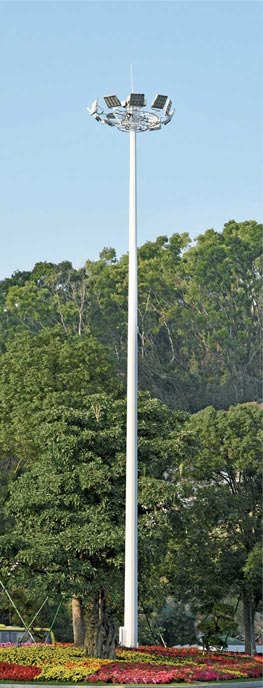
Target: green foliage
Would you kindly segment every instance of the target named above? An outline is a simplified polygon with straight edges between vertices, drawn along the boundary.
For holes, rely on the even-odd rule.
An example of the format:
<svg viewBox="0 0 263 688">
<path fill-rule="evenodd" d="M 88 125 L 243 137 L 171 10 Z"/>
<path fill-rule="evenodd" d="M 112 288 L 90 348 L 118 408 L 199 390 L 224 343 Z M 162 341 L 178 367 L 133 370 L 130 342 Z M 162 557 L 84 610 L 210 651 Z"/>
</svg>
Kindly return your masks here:
<svg viewBox="0 0 263 688">
<path fill-rule="evenodd" d="M 41 407 L 64 404 L 81 408 L 87 394 L 116 389 L 116 384 L 112 378 L 111 366 L 106 354 L 101 345 L 90 335 L 86 337 L 66 337 L 62 334 L 47 330 L 33 335 L 26 333 L 14 337 L 7 345 L 1 359 L 0 414 L 0 446 L 2 455 L 10 462 L 10 456 L 19 458 L 12 458 L 12 469 L 16 472 L 22 461 L 27 460 L 35 454 L 33 427 L 37 430 L 39 421 L 38 413 Z"/>
<path fill-rule="evenodd" d="M 231 606 L 221 602 L 214 605 L 210 613 L 205 615 L 205 617 L 198 624 L 197 629 L 201 634 L 203 646 L 208 652 L 212 645 L 222 649 L 226 646 L 226 640 L 229 635 L 235 635 L 237 628 L 234 618 L 235 610 Z"/>
<path fill-rule="evenodd" d="M 139 571 L 140 598 L 147 609 L 160 609 L 169 593 L 176 594 L 177 633 L 188 600 L 192 609 L 211 614 L 214 604 L 221 602 L 225 594 L 242 593 L 256 611 L 261 591 L 260 525 L 261 511 L 261 415 L 258 406 L 240 403 L 258 400 L 261 394 L 260 374 L 261 250 L 262 226 L 253 221 L 238 223 L 232 220 L 219 232 L 209 229 L 191 244 L 187 234 L 161 236 L 138 249 L 139 279 L 138 338 L 139 344 L 139 383 L 141 391 L 138 422 L 139 476 Z M 88 261 L 77 271 L 68 260 L 58 264 L 39 262 L 31 272 L 18 272 L 0 283 L 1 384 L 0 389 L 0 539 L 2 574 L 15 592 L 22 585 L 33 609 L 36 597 L 50 593 L 52 599 L 77 593 L 83 601 L 103 587 L 117 619 L 122 617 L 125 468 L 127 310 L 128 256 L 117 259 L 114 248 L 104 248 L 97 261 Z M 3 602 L 3 613 L 10 613 Z M 195 413 L 189 420 L 187 411 Z"/>
<path fill-rule="evenodd" d="M 171 647 L 178 645 L 196 644 L 196 634 L 195 629 L 194 616 L 187 605 L 183 605 L 168 598 L 162 609 L 159 609 L 151 613 L 146 611 L 139 616 L 139 644 L 142 645 L 160 644 L 160 642 L 165 642 L 166 646 Z"/>
<path fill-rule="evenodd" d="M 170 647 L 177 645 L 190 645 L 196 643 L 196 633 L 193 613 L 190 611 L 189 606 L 178 603 L 174 603 L 172 606 L 167 604 L 163 608 L 159 617 L 159 622 L 162 630 L 162 634 L 166 644 Z"/>
<path fill-rule="evenodd" d="M 180 494 L 181 534 L 174 542 L 170 541 L 166 567 L 170 572 L 173 589 L 179 598 L 188 601 L 190 596 L 192 608 L 211 614 L 215 604 L 221 602 L 229 593 L 243 596 L 243 603 L 250 606 L 247 612 L 253 621 L 255 611 L 259 606 L 261 598 L 261 578 L 259 562 L 259 550 L 262 534 L 262 487 L 261 464 L 262 436 L 262 410 L 254 403 L 230 408 L 229 412 L 217 411 L 210 407 L 189 418 L 188 427 L 195 435 L 197 442 L 195 455 L 189 461 L 183 462 L 181 473 Z"/>
<path fill-rule="evenodd" d="M 119 613 L 122 605 L 123 584 L 125 477 L 125 454 L 126 402 L 108 394 L 93 394 L 82 400 L 82 408 L 66 406 L 58 396 L 49 394 L 38 411 L 31 429 L 32 446 L 35 452 L 26 471 L 14 480 L 11 486 L 8 507 L 10 528 L 1 539 L 2 561 L 2 575 L 7 576 L 9 586 L 17 585 L 18 581 L 30 590 L 66 596 L 77 595 L 87 603 L 88 599 L 101 589 L 105 590 L 110 607 Z M 169 533 L 167 510 L 176 511 L 176 501 L 172 483 L 164 478 L 164 471 L 169 471 L 174 462 L 174 436 L 177 435 L 178 457 L 184 452 L 183 427 L 186 419 L 184 414 L 172 413 L 159 402 L 145 394 L 140 396 L 139 411 L 139 515 L 140 594 L 148 601 L 164 595 L 160 581 L 160 571 Z M 149 590 L 149 575 L 152 582 Z"/>
<path fill-rule="evenodd" d="M 232 220 L 225 224 L 222 233 L 209 229 L 192 244 L 186 233 L 158 237 L 155 242 L 147 242 L 138 249 L 139 283 L 138 330 L 139 344 L 139 377 L 140 387 L 171 406 L 194 412 L 209 405 L 221 408 L 261 398 L 260 363 L 260 334 L 262 306 L 261 284 L 262 264 L 262 226 L 255 221 L 237 222 Z M 17 334 L 55 330 L 66 337 L 93 335 L 108 352 L 121 383 L 126 374 L 128 262 L 126 255 L 117 260 L 114 248 L 104 248 L 97 261 L 87 261 L 81 269 L 75 270 L 69 260 L 57 264 L 41 262 L 37 264 L 31 273 L 15 273 L 13 277 L 0 283 L 0 302 L 2 306 L 0 321 L 0 339 L 2 346 Z"/>
</svg>

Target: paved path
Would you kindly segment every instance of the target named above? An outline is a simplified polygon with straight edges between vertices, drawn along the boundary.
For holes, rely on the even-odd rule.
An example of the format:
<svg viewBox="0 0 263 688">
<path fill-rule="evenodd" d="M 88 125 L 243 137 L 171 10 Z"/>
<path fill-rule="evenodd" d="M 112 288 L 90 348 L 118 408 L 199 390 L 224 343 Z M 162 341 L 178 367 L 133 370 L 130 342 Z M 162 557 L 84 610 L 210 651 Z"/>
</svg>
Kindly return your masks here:
<svg viewBox="0 0 263 688">
<path fill-rule="evenodd" d="M 233 681 L 222 682 L 218 681 L 214 682 L 209 682 L 185 683 L 181 682 L 176 684 L 162 684 L 159 688 L 172 688 L 172 686 L 177 686 L 181 688 L 262 688 L 263 684 L 262 680 L 245 680 L 237 682 Z M 59 684 L 59 688 L 77 688 L 79 685 L 83 688 L 84 684 L 88 688 L 147 688 L 145 684 L 141 686 L 138 684 L 130 686 L 128 684 L 124 685 L 113 686 L 112 684 L 102 685 L 101 686 L 84 683 L 70 685 L 68 684 Z M 54 688 L 54 683 L 41 683 L 37 681 L 33 683 L 11 683 L 11 682 L 0 684 L 0 688 L 26 688 L 35 688 L 39 686 L 43 688 L 47 688 L 53 685 Z"/>
</svg>

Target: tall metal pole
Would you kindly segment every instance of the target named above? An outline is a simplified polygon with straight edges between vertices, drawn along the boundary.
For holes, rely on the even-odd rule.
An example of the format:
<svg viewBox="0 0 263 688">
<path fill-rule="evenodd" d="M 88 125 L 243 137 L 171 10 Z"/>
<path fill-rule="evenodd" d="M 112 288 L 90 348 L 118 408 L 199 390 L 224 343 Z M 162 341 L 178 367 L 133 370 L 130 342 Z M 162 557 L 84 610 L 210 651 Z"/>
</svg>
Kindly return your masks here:
<svg viewBox="0 0 263 688">
<path fill-rule="evenodd" d="M 127 372 L 127 422 L 126 467 L 126 524 L 125 547 L 125 590 L 124 615 L 123 644 L 127 647 L 136 647 L 138 643 L 138 578 L 137 543 L 137 441 L 137 393 L 138 387 L 137 324 L 137 303 L 138 299 L 137 276 L 137 214 L 136 181 L 136 128 L 131 128 L 130 133 L 130 166 L 129 189 L 129 279 L 128 302 L 128 349 Z"/>
<path fill-rule="evenodd" d="M 137 344 L 137 248 L 136 167 L 136 132 L 154 131 L 159 129 L 170 122 L 174 113 L 172 109 L 172 102 L 166 95 L 156 94 L 150 109 L 145 110 L 146 102 L 144 93 L 131 93 L 123 102 L 115 95 L 104 96 L 104 100 L 109 111 L 105 112 L 96 98 L 88 109 L 91 116 L 97 121 L 130 134 L 130 167 L 129 190 L 129 280 L 128 303 L 128 351 L 127 374 L 127 438 L 126 461 L 126 522 L 125 545 L 125 580 L 124 625 L 120 629 L 119 640 L 121 645 L 128 647 L 136 647 L 138 643 L 138 586 L 137 521 L 137 401 L 138 379 Z M 133 90 L 132 67 L 131 69 L 131 85 Z"/>
</svg>

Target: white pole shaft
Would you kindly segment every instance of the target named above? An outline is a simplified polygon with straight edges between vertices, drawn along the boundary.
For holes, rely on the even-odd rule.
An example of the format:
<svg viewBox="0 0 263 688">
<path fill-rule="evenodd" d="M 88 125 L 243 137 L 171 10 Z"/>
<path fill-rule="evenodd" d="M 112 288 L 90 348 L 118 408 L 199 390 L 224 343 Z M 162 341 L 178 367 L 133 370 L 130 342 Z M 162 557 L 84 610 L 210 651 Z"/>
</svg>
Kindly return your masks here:
<svg viewBox="0 0 263 688">
<path fill-rule="evenodd" d="M 137 319 L 137 229 L 136 156 L 136 129 L 130 129 L 130 169 L 129 192 L 129 279 L 128 302 L 128 336 L 127 389 L 127 437 L 126 460 L 126 521 L 125 544 L 125 593 L 124 616 L 124 631 L 123 644 L 127 647 L 137 647 L 138 643 L 138 566 L 137 543 L 137 512 L 138 508 L 137 489 L 137 405 L 138 371 Z"/>
</svg>

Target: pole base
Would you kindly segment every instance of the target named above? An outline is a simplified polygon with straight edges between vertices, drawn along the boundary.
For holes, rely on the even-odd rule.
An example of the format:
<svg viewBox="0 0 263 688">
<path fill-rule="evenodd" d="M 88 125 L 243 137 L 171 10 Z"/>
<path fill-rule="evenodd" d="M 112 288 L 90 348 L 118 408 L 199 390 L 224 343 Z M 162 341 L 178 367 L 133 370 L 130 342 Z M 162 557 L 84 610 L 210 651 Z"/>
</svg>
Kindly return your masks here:
<svg viewBox="0 0 263 688">
<path fill-rule="evenodd" d="M 119 627 L 119 644 L 121 647 L 125 647 L 125 627 Z"/>
<path fill-rule="evenodd" d="M 136 641 L 135 643 L 134 638 L 134 634 L 130 633 L 128 628 L 124 627 L 119 627 L 119 644 L 121 647 L 132 648 L 138 647 L 138 642 Z"/>
</svg>

